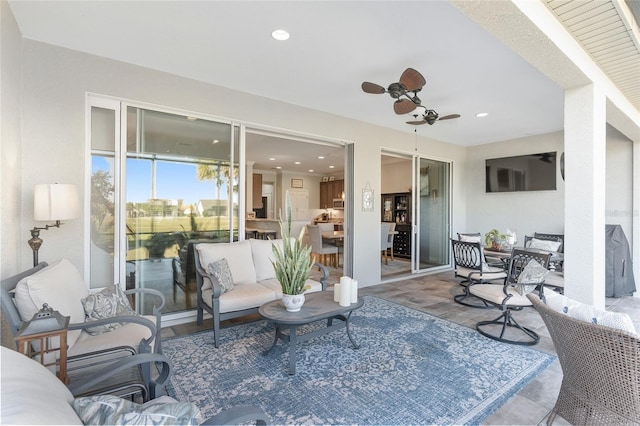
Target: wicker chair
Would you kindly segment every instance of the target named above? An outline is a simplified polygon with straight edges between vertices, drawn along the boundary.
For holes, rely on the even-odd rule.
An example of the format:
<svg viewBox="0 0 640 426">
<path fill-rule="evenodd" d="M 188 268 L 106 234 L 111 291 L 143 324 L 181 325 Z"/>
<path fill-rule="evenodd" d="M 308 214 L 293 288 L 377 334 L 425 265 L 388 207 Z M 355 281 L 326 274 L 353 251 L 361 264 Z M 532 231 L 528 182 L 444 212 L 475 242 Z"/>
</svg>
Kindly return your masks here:
<svg viewBox="0 0 640 426">
<path fill-rule="evenodd" d="M 640 336 L 624 331 L 575 319 L 548 307 L 535 294 L 529 294 L 528 297 L 541 316 L 549 332 L 556 349 L 563 373 L 563 379 L 557 401 L 547 421 L 547 425 L 551 425 L 555 417 L 559 415 L 571 424 L 597 424 L 636 425 L 640 424 Z"/>
</svg>

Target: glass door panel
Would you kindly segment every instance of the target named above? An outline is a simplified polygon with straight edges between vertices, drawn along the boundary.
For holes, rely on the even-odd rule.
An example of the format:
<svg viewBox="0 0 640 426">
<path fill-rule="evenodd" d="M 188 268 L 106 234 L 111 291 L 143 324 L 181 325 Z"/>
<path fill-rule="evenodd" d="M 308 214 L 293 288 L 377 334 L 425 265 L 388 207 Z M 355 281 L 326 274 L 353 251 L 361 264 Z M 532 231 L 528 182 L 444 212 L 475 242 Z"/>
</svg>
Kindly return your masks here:
<svg viewBox="0 0 640 426">
<path fill-rule="evenodd" d="M 415 184 L 414 215 L 418 218 L 416 230 L 418 236 L 414 240 L 414 271 L 422 271 L 432 268 L 449 265 L 449 223 L 450 211 L 449 207 L 450 181 L 450 167 L 449 163 L 422 158 L 416 158 L 415 177 Z"/>
<path fill-rule="evenodd" d="M 154 288 L 165 294 L 166 304 L 163 314 L 195 308 L 196 302 L 195 276 L 193 261 L 193 245 L 188 241 L 204 240 L 216 242 L 230 242 L 237 233 L 238 200 L 237 191 L 237 165 L 233 163 L 236 133 L 232 134 L 232 125 L 161 112 L 129 107 L 127 113 L 126 192 L 127 274 L 136 287 Z M 148 311 L 143 302 L 142 310 Z"/>
</svg>

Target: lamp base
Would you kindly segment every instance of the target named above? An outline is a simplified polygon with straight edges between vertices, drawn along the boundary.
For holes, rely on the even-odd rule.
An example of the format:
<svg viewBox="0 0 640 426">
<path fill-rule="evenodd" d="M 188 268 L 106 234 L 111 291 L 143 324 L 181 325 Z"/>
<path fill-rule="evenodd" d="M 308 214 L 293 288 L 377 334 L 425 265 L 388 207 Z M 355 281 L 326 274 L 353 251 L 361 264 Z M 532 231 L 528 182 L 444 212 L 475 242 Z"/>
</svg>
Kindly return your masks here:
<svg viewBox="0 0 640 426">
<path fill-rule="evenodd" d="M 40 231 L 36 226 L 30 231 L 32 238 L 27 242 L 33 251 L 33 266 L 36 266 L 38 263 L 38 251 L 44 241 L 39 237 Z"/>
</svg>

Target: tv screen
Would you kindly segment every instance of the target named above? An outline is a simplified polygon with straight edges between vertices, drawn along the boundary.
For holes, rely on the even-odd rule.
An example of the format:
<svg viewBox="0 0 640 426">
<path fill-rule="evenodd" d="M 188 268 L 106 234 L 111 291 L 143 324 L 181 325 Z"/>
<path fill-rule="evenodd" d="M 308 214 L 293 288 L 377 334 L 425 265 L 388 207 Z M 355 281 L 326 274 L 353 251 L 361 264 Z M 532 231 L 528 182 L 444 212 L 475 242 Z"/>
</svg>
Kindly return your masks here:
<svg viewBox="0 0 640 426">
<path fill-rule="evenodd" d="M 541 153 L 508 157 L 489 159 L 486 160 L 486 192 L 506 192 L 529 191 L 552 190 L 556 190 L 556 161 L 557 157 L 556 152 Z"/>
</svg>

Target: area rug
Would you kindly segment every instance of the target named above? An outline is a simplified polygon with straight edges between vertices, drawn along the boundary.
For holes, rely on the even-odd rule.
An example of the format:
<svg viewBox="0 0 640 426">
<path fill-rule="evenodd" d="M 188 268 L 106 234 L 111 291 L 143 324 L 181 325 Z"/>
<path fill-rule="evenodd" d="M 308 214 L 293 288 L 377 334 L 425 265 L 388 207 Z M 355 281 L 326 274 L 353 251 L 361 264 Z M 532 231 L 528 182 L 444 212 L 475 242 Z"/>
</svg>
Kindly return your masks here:
<svg viewBox="0 0 640 426">
<path fill-rule="evenodd" d="M 339 330 L 298 345 L 297 370 L 294 376 L 287 375 L 288 355 L 287 345 L 281 341 L 268 355 L 263 352 L 273 343 L 274 326 L 264 320 L 223 329 L 219 348 L 214 348 L 211 330 L 163 341 L 163 350 L 175 367 L 167 391 L 175 399 L 197 403 L 206 418 L 224 409 L 240 405 L 258 405 L 268 414 L 273 424 L 350 424 L 372 425 L 429 424 L 479 424 L 548 366 L 556 357 L 530 348 L 505 344 L 485 338 L 472 329 L 372 296 L 365 296 L 365 306 L 351 315 L 352 332 L 361 349 L 353 349 L 345 331 Z"/>
</svg>

